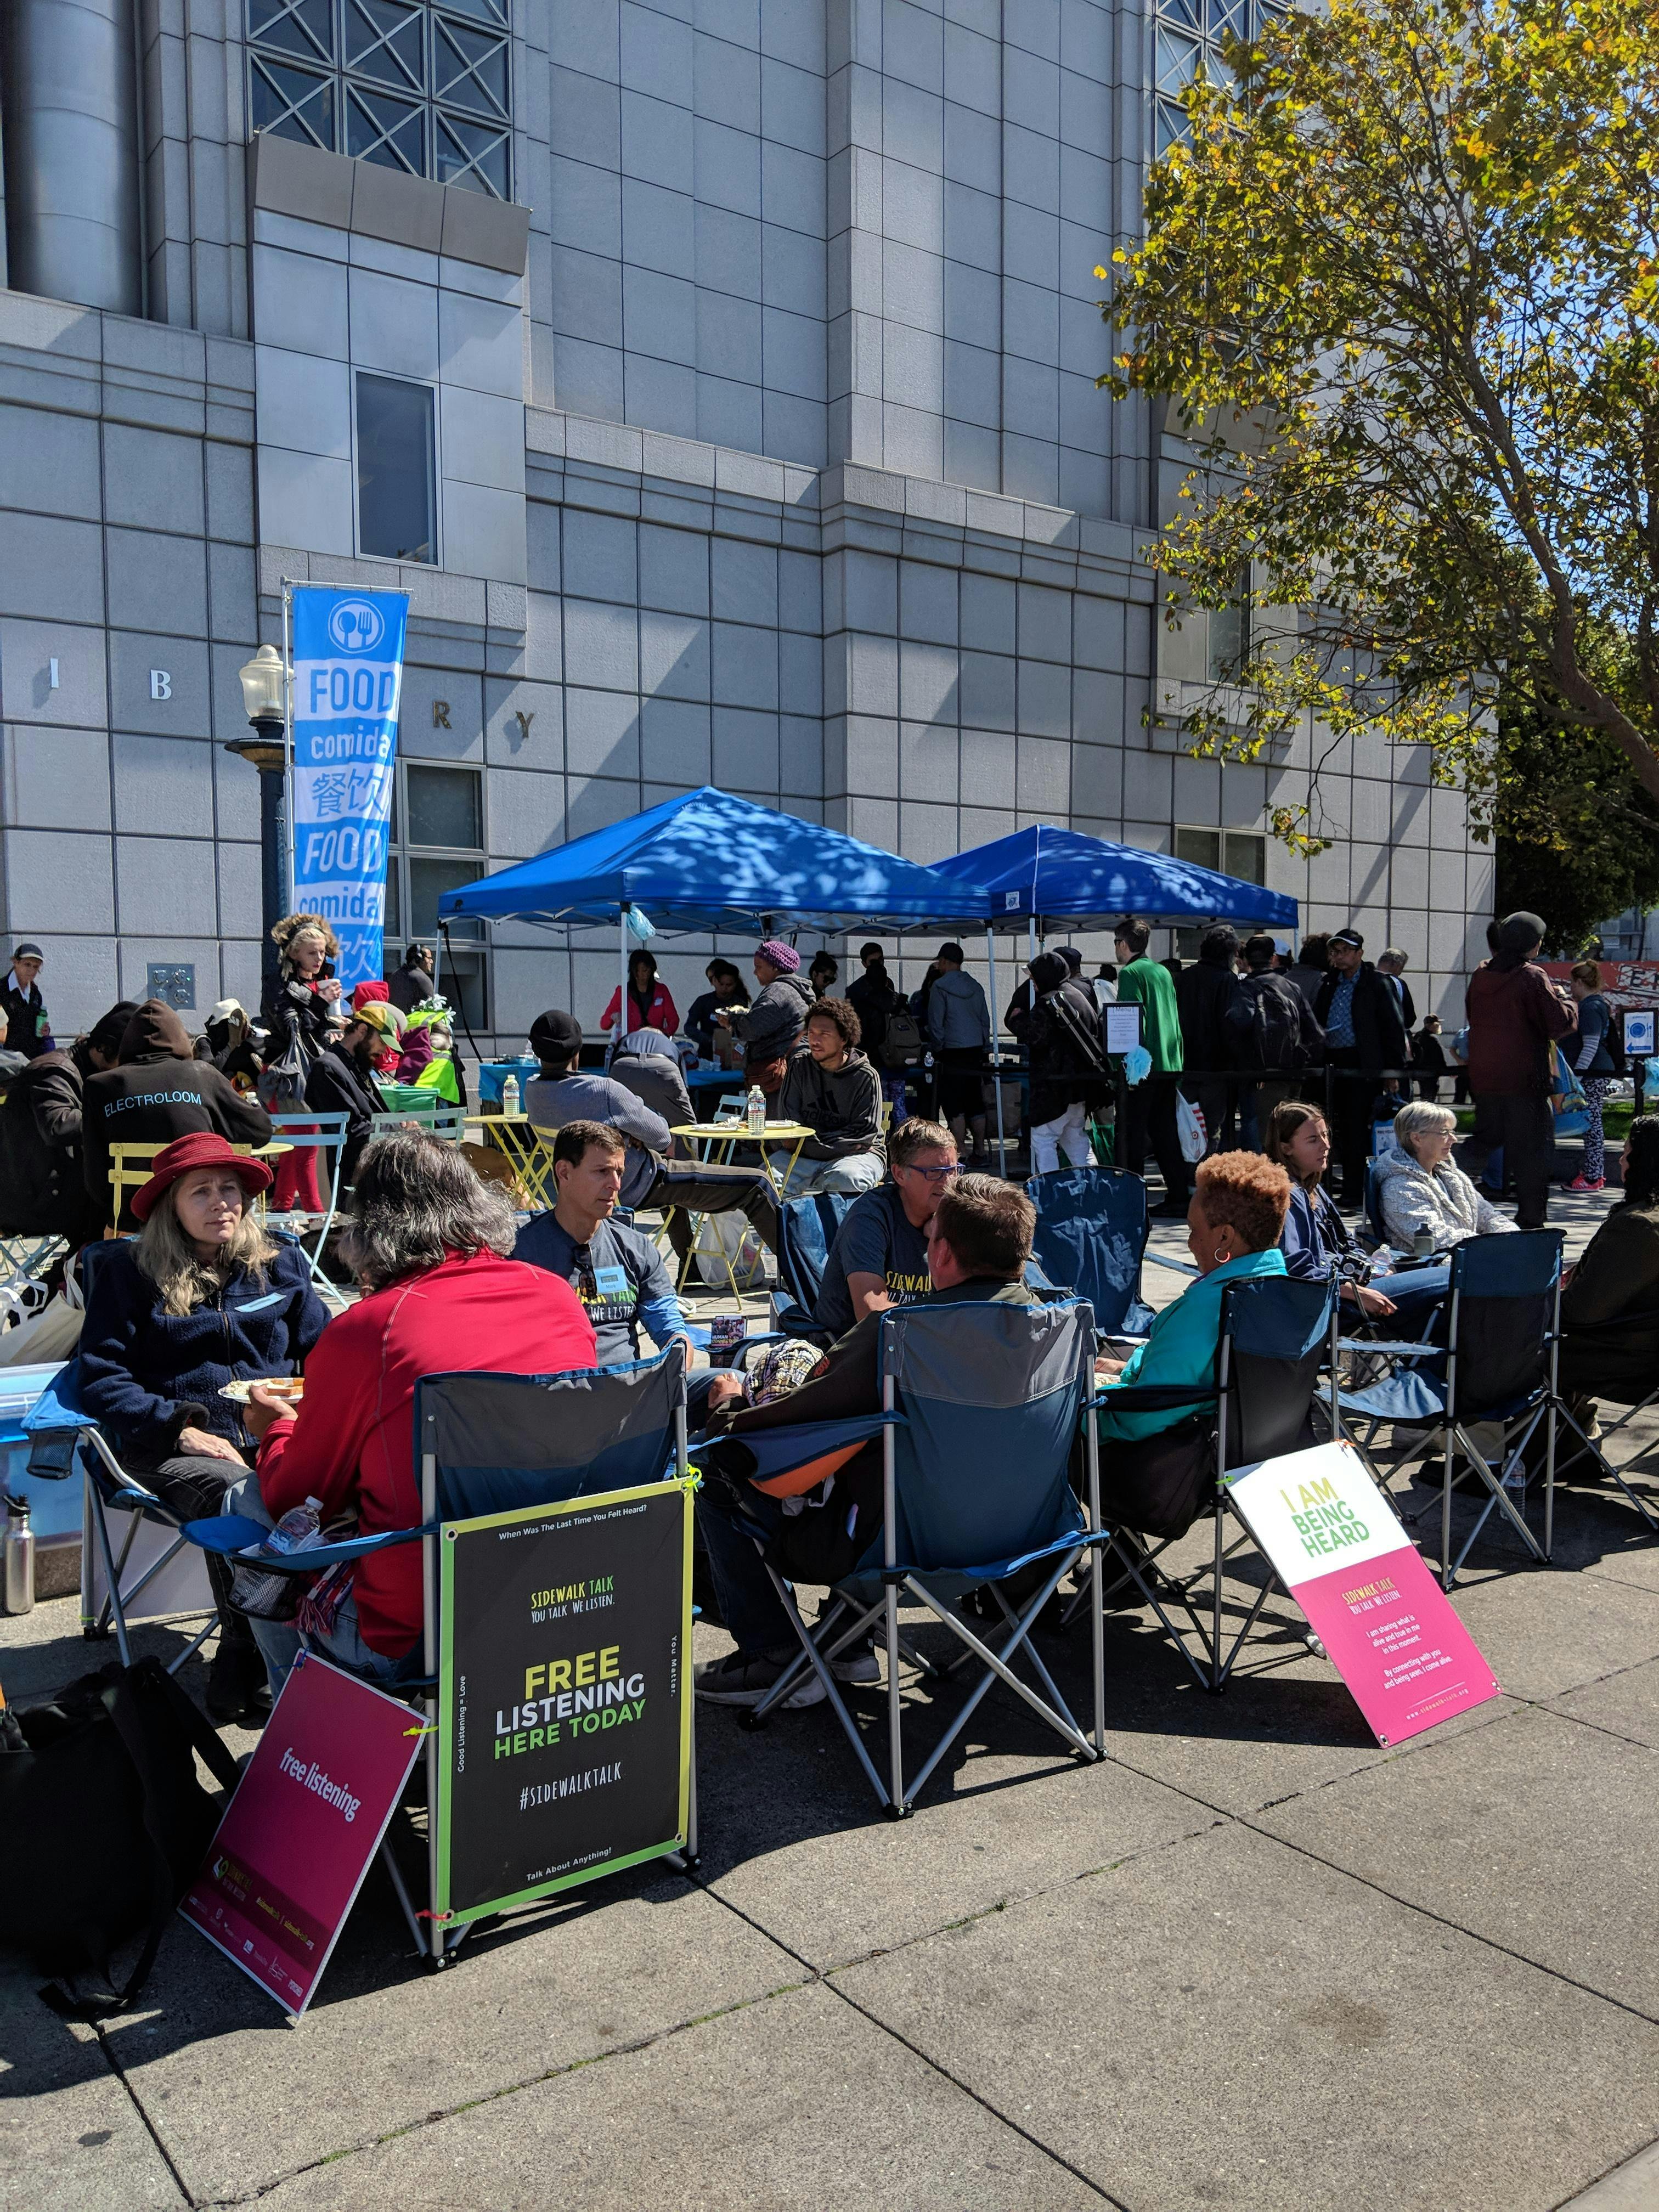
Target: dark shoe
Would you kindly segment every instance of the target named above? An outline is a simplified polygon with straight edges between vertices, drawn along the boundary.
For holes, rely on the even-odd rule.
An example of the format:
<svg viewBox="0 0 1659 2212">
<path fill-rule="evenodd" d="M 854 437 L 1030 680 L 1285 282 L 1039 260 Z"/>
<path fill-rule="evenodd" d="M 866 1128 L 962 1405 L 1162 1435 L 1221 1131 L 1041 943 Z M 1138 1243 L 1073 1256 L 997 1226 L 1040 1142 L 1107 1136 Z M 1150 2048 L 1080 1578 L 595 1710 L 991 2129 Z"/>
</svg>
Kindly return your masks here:
<svg viewBox="0 0 1659 2212">
<path fill-rule="evenodd" d="M 735 1650 L 719 1660 L 704 1662 L 694 1668 L 694 1685 L 696 1695 L 710 1701 L 740 1707 L 755 1707 L 769 1693 L 791 1662 L 790 1656 Z M 823 1702 L 826 1694 L 816 1673 L 808 1669 L 781 1703 L 786 1710 L 800 1710 Z"/>
<path fill-rule="evenodd" d="M 270 1716 L 272 1704 L 265 1668 L 256 1645 L 234 1641 L 222 1643 L 210 1666 L 205 1694 L 209 1715 L 218 1724 L 262 1727 Z"/>
</svg>

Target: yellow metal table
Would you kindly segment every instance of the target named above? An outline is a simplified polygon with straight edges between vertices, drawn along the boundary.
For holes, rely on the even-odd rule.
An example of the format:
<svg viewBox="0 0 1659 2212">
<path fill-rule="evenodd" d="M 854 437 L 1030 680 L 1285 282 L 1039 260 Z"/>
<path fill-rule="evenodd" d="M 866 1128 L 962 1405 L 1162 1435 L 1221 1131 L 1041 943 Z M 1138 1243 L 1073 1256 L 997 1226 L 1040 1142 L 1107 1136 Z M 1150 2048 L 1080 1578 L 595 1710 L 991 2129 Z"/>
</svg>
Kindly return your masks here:
<svg viewBox="0 0 1659 2212">
<path fill-rule="evenodd" d="M 142 1188 L 150 1178 L 155 1158 L 167 1146 L 155 1143 L 114 1143 L 109 1148 L 110 1161 L 109 1181 L 114 1202 L 115 1222 L 118 1224 L 127 1193 Z M 243 1143 L 234 1144 L 233 1149 L 237 1155 L 255 1157 L 273 1164 L 278 1157 L 294 1149 L 288 1142 L 273 1142 L 257 1147 Z M 262 1192 L 255 1200 L 256 1211 L 262 1214 L 266 1211 L 266 1194 Z M 106 1235 L 116 1233 L 106 1227 Z"/>
<path fill-rule="evenodd" d="M 512 1165 L 519 1182 L 532 1209 L 551 1209 L 557 1196 L 552 1173 L 552 1154 L 526 1114 L 467 1116 L 464 1127 L 468 1139 L 489 1145 L 503 1154 Z"/>
<path fill-rule="evenodd" d="M 702 1164 L 714 1166 L 729 1164 L 738 1145 L 761 1146 L 761 1164 L 777 1192 L 781 1192 L 799 1158 L 803 1145 L 813 1133 L 806 1125 L 774 1121 L 760 1133 L 751 1133 L 744 1123 L 697 1122 L 670 1127 L 672 1137 L 703 1147 L 696 1156 Z M 703 1215 L 690 1212 L 691 1243 L 679 1267 L 676 1287 L 683 1287 L 691 1261 Z M 743 1295 L 730 1255 L 721 1252 L 733 1295 L 741 1302 Z M 769 1145 L 781 1149 L 792 1146 L 787 1165 L 780 1171 L 765 1149 Z"/>
</svg>

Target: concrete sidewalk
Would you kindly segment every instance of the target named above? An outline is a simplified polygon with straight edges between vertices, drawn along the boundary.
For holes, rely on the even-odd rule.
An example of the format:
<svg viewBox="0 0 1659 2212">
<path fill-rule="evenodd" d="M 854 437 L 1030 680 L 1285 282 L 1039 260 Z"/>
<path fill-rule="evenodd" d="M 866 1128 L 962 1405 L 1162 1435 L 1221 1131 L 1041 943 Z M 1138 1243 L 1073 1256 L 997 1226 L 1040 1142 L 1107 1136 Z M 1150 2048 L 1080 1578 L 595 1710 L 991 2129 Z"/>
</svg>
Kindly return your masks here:
<svg viewBox="0 0 1659 2212">
<path fill-rule="evenodd" d="M 1109 1764 L 1079 1768 L 1011 1698 L 990 1696 L 914 1819 L 885 1822 L 823 1706 L 749 1734 L 724 1710 L 698 1716 L 703 1858 L 694 1879 L 650 1870 L 615 1879 L 477 1938 L 437 1978 L 414 1965 L 388 1887 L 372 1875 L 309 2016 L 298 2027 L 182 1924 L 168 1936 L 139 2010 L 97 2031 L 60 2021 L 21 1970 L 0 1979 L 0 2205 L 88 2212 L 262 2199 L 277 2212 L 580 2207 L 585 2212 L 873 2203 L 890 2208 L 1127 2208 L 1546 2212 L 1609 2176 L 1592 2201 L 1621 2211 L 1659 2198 L 1649 2146 L 1659 2135 L 1659 1980 L 1652 1835 L 1659 1781 L 1659 1553 L 1623 1502 L 1576 1487 L 1558 1500 L 1556 1565 L 1528 1570 L 1514 1540 L 1490 1533 L 1455 1602 L 1505 1688 L 1504 1698 L 1399 1749 L 1376 1749 L 1330 1667 L 1306 1653 L 1299 1615 L 1270 1601 L 1240 1676 L 1219 1699 L 1201 1693 L 1146 1613 L 1115 1612 L 1107 1631 Z M 74 1605 L 0 1624 L 0 1680 L 21 1704 L 106 1655 L 79 1642 Z M 1084 1695 L 1087 1637 L 1041 1643 L 1067 1698 Z M 700 1656 L 726 1648 L 720 1632 L 698 1629 Z"/>
</svg>

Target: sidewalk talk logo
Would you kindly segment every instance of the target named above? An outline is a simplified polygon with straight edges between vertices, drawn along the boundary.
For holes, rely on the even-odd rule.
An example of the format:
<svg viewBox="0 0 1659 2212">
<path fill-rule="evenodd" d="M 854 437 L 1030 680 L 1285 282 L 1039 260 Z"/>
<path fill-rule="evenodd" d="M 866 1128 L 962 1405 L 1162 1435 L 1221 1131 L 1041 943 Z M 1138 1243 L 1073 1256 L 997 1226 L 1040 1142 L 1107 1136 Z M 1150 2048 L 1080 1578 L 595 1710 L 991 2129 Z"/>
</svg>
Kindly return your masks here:
<svg viewBox="0 0 1659 2212">
<path fill-rule="evenodd" d="M 380 612 L 369 599 L 353 598 L 340 600 L 329 613 L 327 626 L 331 639 L 341 652 L 366 653 L 374 649 L 385 634 L 386 623 Z"/>
</svg>

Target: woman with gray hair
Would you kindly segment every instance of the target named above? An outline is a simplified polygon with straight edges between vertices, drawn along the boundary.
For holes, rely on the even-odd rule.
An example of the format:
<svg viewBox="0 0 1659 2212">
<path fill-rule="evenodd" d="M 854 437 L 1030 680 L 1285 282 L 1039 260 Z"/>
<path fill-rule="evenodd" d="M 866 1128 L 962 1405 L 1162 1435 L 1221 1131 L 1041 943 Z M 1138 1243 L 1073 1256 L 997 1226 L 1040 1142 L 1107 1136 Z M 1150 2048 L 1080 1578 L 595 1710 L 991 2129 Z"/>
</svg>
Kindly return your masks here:
<svg viewBox="0 0 1659 2212">
<path fill-rule="evenodd" d="M 508 1206 L 478 1179 L 458 1150 L 426 1133 L 409 1130 L 377 1139 L 362 1154 L 341 1248 L 365 1295 L 328 1328 L 307 1367 L 305 1397 L 299 1408 L 258 1388 L 251 1392 L 246 1424 L 260 1441 L 256 1476 L 264 1512 L 273 1522 L 311 1498 L 319 1503 L 324 1525 L 349 1518 L 362 1534 L 419 1526 L 422 1504 L 415 1474 L 414 1395 L 418 1381 L 428 1375 L 480 1370 L 529 1376 L 593 1366 L 595 1333 L 568 1281 L 510 1256 L 516 1229 Z M 302 1603 L 298 1626 L 307 1645 L 374 1680 L 395 1680 L 419 1644 L 422 1623 L 421 1547 L 412 1542 L 360 1558 L 350 1575 L 331 1576 Z M 284 1625 L 254 1623 L 277 1692 L 300 1640 Z M 251 1499 L 235 1508 L 261 1517 Z"/>
<path fill-rule="evenodd" d="M 1379 1205 L 1385 1233 L 1395 1247 L 1409 1251 L 1419 1234 L 1426 1230 L 1436 1250 L 1446 1250 L 1472 1236 L 1513 1231 L 1517 1225 L 1480 1194 L 1469 1178 L 1450 1161 L 1450 1153 L 1456 1130 L 1456 1117 L 1449 1109 L 1422 1101 L 1408 1103 L 1396 1114 L 1393 1125 L 1396 1149 L 1382 1156 L 1377 1165 Z"/>
</svg>

